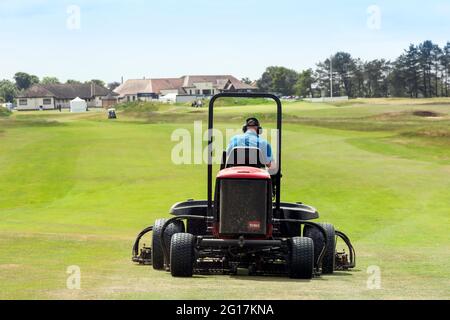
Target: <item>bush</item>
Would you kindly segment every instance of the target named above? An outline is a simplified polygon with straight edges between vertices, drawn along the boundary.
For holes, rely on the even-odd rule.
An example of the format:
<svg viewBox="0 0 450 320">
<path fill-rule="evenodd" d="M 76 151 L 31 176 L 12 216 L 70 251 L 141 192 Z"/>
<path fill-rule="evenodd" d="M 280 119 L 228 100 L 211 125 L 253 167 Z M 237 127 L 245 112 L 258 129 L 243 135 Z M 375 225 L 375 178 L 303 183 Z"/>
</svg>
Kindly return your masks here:
<svg viewBox="0 0 450 320">
<path fill-rule="evenodd" d="M 3 107 L 0 107 L 0 117 L 6 117 L 10 115 L 11 115 L 11 111 Z"/>
</svg>

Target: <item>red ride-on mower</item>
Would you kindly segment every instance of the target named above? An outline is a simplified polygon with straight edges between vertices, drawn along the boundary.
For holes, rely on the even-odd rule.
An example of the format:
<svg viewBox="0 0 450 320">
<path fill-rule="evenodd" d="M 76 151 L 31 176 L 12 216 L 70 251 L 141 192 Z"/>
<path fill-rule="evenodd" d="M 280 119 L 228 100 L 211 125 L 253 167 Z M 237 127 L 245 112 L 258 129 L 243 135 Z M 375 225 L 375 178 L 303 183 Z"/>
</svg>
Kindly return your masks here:
<svg viewBox="0 0 450 320">
<path fill-rule="evenodd" d="M 319 213 L 313 207 L 300 203 L 281 203 L 281 179 L 282 107 L 281 102 L 276 96 L 269 94 L 223 93 L 215 96 L 211 99 L 209 106 L 208 201 L 189 201 L 175 204 L 171 209 L 171 213 L 175 217 L 168 219 L 158 219 L 153 226 L 144 229 L 138 236 L 133 248 L 133 261 L 142 264 L 152 264 L 154 269 L 170 271 L 174 277 L 190 277 L 194 274 L 235 274 L 241 269 L 246 269 L 250 275 L 268 275 L 285 274 L 292 278 L 311 279 L 314 275 L 331 274 L 336 270 L 347 270 L 355 267 L 355 251 L 348 237 L 328 223 L 315 223 L 310 221 L 319 218 Z M 278 141 L 276 163 L 278 169 L 275 175 L 270 176 L 263 163 L 264 155 L 259 149 L 250 147 L 236 148 L 229 154 L 224 153 L 221 168 L 216 178 L 215 194 L 213 199 L 213 167 L 212 163 L 213 147 L 214 102 L 221 97 L 244 98 L 271 98 L 277 103 L 277 117 Z M 152 231 L 152 246 L 140 248 L 139 243 L 142 237 Z M 348 248 L 347 252 L 337 252 L 336 245 L 338 239 L 342 240 Z"/>
</svg>

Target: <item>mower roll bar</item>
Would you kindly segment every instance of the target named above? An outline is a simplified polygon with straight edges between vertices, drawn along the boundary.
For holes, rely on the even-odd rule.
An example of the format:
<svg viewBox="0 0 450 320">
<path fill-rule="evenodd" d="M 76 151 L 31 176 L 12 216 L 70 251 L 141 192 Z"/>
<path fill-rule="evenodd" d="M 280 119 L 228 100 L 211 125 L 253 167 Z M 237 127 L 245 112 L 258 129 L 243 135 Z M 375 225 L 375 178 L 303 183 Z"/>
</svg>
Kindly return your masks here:
<svg viewBox="0 0 450 320">
<path fill-rule="evenodd" d="M 212 173 L 213 169 L 212 161 L 213 143 L 213 136 L 212 131 L 214 127 L 214 105 L 217 100 L 221 98 L 260 98 L 271 99 L 275 101 L 277 106 L 277 126 L 278 134 L 277 157 L 278 170 L 274 180 L 274 183 L 276 187 L 276 210 L 280 211 L 281 195 L 280 187 L 281 183 L 281 154 L 282 132 L 282 104 L 279 98 L 273 94 L 263 93 L 247 93 L 227 92 L 225 93 L 220 93 L 212 97 L 209 104 L 208 127 L 208 187 L 207 191 L 208 195 L 208 202 L 207 215 L 212 217 L 213 189 L 213 177 Z"/>
</svg>

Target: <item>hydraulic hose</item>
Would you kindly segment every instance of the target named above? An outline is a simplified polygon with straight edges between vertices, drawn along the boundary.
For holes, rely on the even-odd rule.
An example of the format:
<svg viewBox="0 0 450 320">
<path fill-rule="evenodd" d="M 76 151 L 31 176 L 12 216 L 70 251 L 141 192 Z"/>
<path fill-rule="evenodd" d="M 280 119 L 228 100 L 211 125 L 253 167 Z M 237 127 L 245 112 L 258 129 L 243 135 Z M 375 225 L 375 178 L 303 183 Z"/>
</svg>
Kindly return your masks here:
<svg viewBox="0 0 450 320">
<path fill-rule="evenodd" d="M 343 232 L 336 230 L 335 232 L 337 236 L 343 240 L 347 246 L 349 250 L 350 260 L 350 264 L 345 267 L 350 269 L 352 268 L 355 268 L 356 264 L 356 255 L 355 250 L 350 240 L 347 235 L 346 236 Z"/>
</svg>

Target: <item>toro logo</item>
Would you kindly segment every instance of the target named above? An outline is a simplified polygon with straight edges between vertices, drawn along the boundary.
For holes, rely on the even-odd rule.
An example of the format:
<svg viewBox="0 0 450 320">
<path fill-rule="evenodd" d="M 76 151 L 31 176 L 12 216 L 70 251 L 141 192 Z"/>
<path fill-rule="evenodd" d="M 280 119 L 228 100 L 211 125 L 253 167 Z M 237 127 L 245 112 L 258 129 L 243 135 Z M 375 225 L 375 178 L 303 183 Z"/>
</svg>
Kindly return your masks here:
<svg viewBox="0 0 450 320">
<path fill-rule="evenodd" d="M 248 224 L 248 229 L 251 231 L 259 231 L 261 228 L 261 222 L 259 221 L 249 221 Z"/>
</svg>

